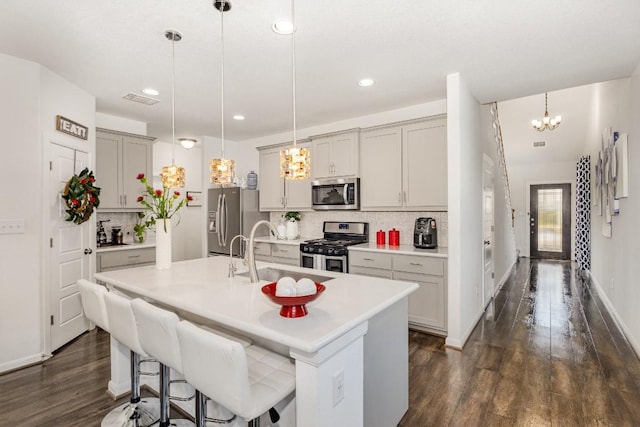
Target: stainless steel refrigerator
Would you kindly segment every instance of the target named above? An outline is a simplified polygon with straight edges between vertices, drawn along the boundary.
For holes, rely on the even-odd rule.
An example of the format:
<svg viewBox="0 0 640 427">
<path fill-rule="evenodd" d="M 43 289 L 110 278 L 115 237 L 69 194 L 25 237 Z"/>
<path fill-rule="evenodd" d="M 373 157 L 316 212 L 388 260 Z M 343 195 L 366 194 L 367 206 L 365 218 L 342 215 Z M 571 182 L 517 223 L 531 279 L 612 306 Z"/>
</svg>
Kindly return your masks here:
<svg viewBox="0 0 640 427">
<path fill-rule="evenodd" d="M 236 235 L 242 234 L 248 238 L 251 229 L 256 222 L 263 219 L 269 220 L 268 212 L 260 213 L 259 208 L 259 195 L 258 190 L 250 190 L 237 187 L 228 187 L 226 188 L 213 188 L 208 190 L 208 253 L 213 254 L 229 254 L 231 241 Z M 233 246 L 233 256 L 244 256 L 244 245 L 241 239 L 236 239 Z M 267 235 L 267 227 L 260 229 L 260 235 Z"/>
</svg>

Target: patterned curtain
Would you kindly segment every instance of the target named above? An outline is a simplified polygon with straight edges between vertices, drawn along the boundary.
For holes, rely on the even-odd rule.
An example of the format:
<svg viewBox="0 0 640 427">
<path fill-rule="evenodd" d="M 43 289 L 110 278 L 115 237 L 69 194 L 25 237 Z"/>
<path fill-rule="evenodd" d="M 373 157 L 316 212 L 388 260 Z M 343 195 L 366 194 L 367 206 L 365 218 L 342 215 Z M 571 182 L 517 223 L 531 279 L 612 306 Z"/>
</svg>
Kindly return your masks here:
<svg viewBox="0 0 640 427">
<path fill-rule="evenodd" d="M 591 200 L 590 183 L 590 156 L 582 156 L 578 162 L 576 168 L 576 184 L 577 188 L 576 195 L 576 216 L 575 249 L 575 258 L 580 270 L 590 270 L 590 206 Z"/>
</svg>

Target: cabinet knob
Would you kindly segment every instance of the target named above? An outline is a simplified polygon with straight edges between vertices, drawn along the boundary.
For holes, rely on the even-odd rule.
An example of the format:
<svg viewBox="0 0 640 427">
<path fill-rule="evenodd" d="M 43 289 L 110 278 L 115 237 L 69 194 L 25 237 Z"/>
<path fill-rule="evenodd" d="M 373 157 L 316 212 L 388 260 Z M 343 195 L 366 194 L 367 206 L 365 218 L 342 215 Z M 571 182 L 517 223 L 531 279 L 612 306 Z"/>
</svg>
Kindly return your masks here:
<svg viewBox="0 0 640 427">
<path fill-rule="evenodd" d="M 84 250 L 84 254 L 87 255 L 93 254 L 91 253 L 93 252 L 91 248 L 87 248 Z"/>
</svg>

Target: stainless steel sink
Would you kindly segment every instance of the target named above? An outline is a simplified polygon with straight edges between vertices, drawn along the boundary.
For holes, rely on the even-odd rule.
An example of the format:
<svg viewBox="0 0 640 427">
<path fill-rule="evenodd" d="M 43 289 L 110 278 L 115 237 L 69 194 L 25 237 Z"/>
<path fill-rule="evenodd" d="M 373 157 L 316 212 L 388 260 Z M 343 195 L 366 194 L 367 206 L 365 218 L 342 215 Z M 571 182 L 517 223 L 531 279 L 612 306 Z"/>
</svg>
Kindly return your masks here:
<svg viewBox="0 0 640 427">
<path fill-rule="evenodd" d="M 278 269 L 269 267 L 257 269 L 258 279 L 270 282 L 276 282 L 281 278 L 286 276 L 291 277 L 295 280 L 298 280 L 302 278 L 308 278 L 316 282 L 325 282 L 334 279 L 334 278 L 311 273 L 312 269 L 311 268 L 309 273 Z M 245 272 L 243 273 L 238 273 L 237 276 L 249 277 L 249 272 Z"/>
</svg>

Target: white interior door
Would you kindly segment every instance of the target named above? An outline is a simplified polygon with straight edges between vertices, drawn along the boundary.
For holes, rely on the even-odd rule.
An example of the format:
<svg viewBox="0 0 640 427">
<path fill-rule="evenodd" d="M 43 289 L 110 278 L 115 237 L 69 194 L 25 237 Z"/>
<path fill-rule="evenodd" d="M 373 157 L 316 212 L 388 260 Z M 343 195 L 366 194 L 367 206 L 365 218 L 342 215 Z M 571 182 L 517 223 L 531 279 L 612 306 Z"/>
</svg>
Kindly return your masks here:
<svg viewBox="0 0 640 427">
<path fill-rule="evenodd" d="M 494 165 L 492 159 L 485 155 L 483 157 L 483 240 L 483 305 L 486 306 L 493 296 L 494 290 L 494 269 L 493 265 L 494 227 L 494 199 L 493 176 Z"/>
<path fill-rule="evenodd" d="M 50 324 L 50 351 L 55 350 L 87 330 L 88 324 L 83 315 L 81 300 L 76 281 L 82 278 L 89 279 L 91 262 L 90 226 L 88 221 L 80 225 L 66 220 L 66 205 L 61 197 L 68 179 L 88 165 L 88 153 L 50 143 L 49 200 L 49 225 L 50 229 L 49 256 Z"/>
</svg>

